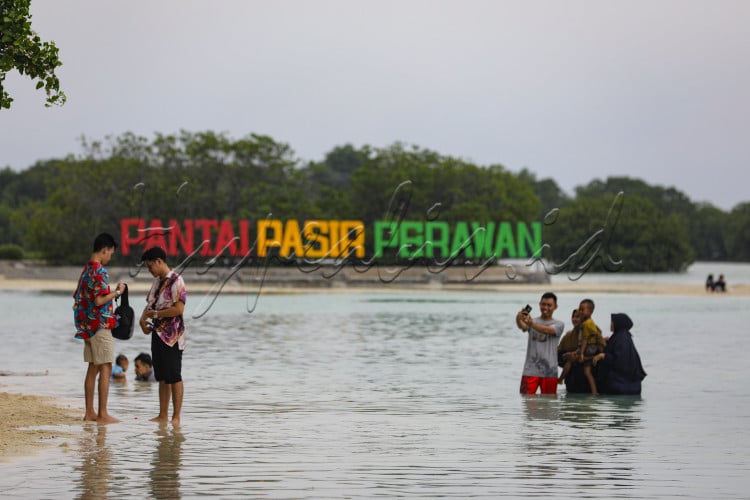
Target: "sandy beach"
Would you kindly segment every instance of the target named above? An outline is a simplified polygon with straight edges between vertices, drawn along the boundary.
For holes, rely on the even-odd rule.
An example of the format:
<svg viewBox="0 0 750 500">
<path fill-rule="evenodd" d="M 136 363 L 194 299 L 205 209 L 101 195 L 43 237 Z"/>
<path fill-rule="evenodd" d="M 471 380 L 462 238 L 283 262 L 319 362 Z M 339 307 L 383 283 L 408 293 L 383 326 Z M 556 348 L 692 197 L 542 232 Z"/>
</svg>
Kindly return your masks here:
<svg viewBox="0 0 750 500">
<path fill-rule="evenodd" d="M 344 286 L 329 286 L 290 284 L 280 284 L 271 280 L 262 284 L 228 282 L 221 288 L 221 293 L 234 294 L 265 293 L 269 294 L 278 293 L 355 293 L 359 292 L 380 293 L 439 290 L 444 291 L 483 291 L 503 293 L 522 293 L 552 290 L 558 293 L 570 292 L 595 294 L 601 293 L 651 294 L 658 295 L 697 296 L 706 294 L 700 283 L 691 286 L 675 283 L 611 282 L 562 281 L 553 283 L 462 283 L 458 282 L 446 284 L 422 283 L 401 283 L 397 280 L 392 283 L 380 283 L 375 281 Z M 53 279 L 9 279 L 0 275 L 0 290 L 64 293 L 72 293 L 76 285 L 75 280 Z M 190 290 L 194 293 L 207 293 L 212 290 L 216 290 L 217 282 L 213 281 L 196 282 L 190 280 Z M 141 280 L 129 283 L 130 294 L 145 294 L 150 286 L 150 281 Z M 750 296 L 750 285 L 738 284 L 729 287 L 726 293 L 736 296 Z"/>
<path fill-rule="evenodd" d="M 60 444 L 60 439 L 72 436 L 71 432 L 59 430 L 59 427 L 80 423 L 80 411 L 71 407 L 64 407 L 61 402 L 50 398 L 40 396 L 0 392 L 0 460 L 6 461 L 11 458 L 30 455 L 46 447 Z"/>
<path fill-rule="evenodd" d="M 642 274 L 612 273 L 603 280 L 584 275 L 573 281 L 562 275 L 550 277 L 540 265 L 529 267 L 522 262 L 512 262 L 502 265 L 482 266 L 457 266 L 442 268 L 384 266 L 380 267 L 356 268 L 351 265 L 340 267 L 307 267 L 287 266 L 263 268 L 243 267 L 234 271 L 228 268 L 212 268 L 188 267 L 182 273 L 192 293 L 248 294 L 253 293 L 314 293 L 318 291 L 328 293 L 383 293 L 438 290 L 443 291 L 482 291 L 502 293 L 522 293 L 547 291 L 595 294 L 600 293 L 650 294 L 663 295 L 690 296 L 705 295 L 702 276 L 687 284 L 679 278 L 664 280 L 657 274 Z M 0 290 L 64 293 L 72 294 L 81 270 L 80 266 L 50 266 L 34 261 L 0 261 Z M 110 282 L 125 281 L 133 296 L 147 293 L 153 279 L 146 271 L 133 268 L 108 266 Z M 734 284 L 729 275 L 728 295 L 750 296 L 750 284 L 742 283 Z"/>
</svg>

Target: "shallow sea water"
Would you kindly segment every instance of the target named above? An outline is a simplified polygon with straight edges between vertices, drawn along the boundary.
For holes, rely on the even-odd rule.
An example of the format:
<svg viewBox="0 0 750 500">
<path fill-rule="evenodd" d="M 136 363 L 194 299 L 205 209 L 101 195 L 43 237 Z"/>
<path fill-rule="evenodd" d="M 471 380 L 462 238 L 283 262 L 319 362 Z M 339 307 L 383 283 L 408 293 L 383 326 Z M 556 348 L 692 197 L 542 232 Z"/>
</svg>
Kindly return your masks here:
<svg viewBox="0 0 750 500">
<path fill-rule="evenodd" d="M 111 387 L 109 410 L 123 422 L 109 427 L 84 422 L 71 428 L 76 436 L 36 456 L 0 464 L 0 489 L 4 498 L 311 498 L 436 497 L 535 498 L 748 498 L 750 494 L 750 396 L 744 340 L 750 320 L 749 300 L 729 294 L 685 297 L 609 294 L 596 295 L 595 321 L 606 330 L 611 312 L 627 312 L 635 322 L 634 338 L 648 373 L 641 397 L 586 396 L 522 397 L 517 393 L 527 340 L 514 326 L 514 313 L 527 302 L 537 307 L 538 294 L 465 292 L 391 292 L 386 286 L 375 292 L 317 293 L 261 296 L 254 313 L 247 313 L 247 296 L 221 296 L 204 317 L 188 321 L 189 339 L 184 358 L 185 401 L 182 427 L 178 430 L 148 422 L 157 410 L 157 385 L 133 382 L 132 358 L 150 348 L 148 337 L 136 332 L 133 339 L 115 344 L 131 361 L 128 383 Z M 84 367 L 81 342 L 72 339 L 72 299 L 66 295 L 0 292 L 3 313 L 0 319 L 0 370 L 23 372 L 49 370 L 49 375 L 0 377 L 0 390 L 57 396 L 82 409 Z M 569 314 L 583 296 L 560 293 L 557 315 L 570 328 Z M 189 295 L 188 314 L 199 305 L 201 295 Z"/>
</svg>

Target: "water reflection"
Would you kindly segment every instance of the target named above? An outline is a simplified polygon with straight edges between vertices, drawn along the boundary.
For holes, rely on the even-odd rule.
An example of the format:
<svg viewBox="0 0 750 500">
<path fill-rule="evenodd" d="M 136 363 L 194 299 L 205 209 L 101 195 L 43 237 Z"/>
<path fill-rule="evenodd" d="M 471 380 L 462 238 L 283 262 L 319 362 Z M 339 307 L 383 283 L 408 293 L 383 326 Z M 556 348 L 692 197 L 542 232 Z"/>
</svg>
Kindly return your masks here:
<svg viewBox="0 0 750 500">
<path fill-rule="evenodd" d="M 80 493 L 78 498 L 84 500 L 94 500 L 107 498 L 109 493 L 109 485 L 112 477 L 111 451 L 106 442 L 107 425 L 88 424 L 84 426 L 84 432 L 80 442 L 80 446 L 82 458 L 82 463 L 77 469 L 80 474 Z"/>
<path fill-rule="evenodd" d="M 549 461 L 565 463 L 566 474 L 572 479 L 571 485 L 588 488 L 593 495 L 597 490 L 610 496 L 613 484 L 618 484 L 619 494 L 626 495 L 637 487 L 637 475 L 643 431 L 641 422 L 642 402 L 640 396 L 609 396 L 569 395 L 548 401 L 529 399 L 525 401 L 527 427 L 531 428 L 526 439 L 530 442 L 526 445 L 530 452 Z M 554 430 L 543 431 L 540 420 L 552 423 Z M 539 475 L 539 467 L 535 465 L 534 469 Z"/>
<path fill-rule="evenodd" d="M 521 444 L 525 452 L 525 459 L 519 461 L 515 464 L 517 477 L 523 480 L 531 478 L 545 478 L 550 479 L 557 476 L 565 462 L 562 458 L 553 459 L 561 454 L 558 436 L 549 430 L 560 420 L 561 403 L 556 395 L 521 395 L 521 401 L 525 421 L 522 425 L 520 434 Z"/>
<path fill-rule="evenodd" d="M 522 477 L 550 477 L 567 468 L 573 467 L 577 476 L 602 479 L 630 480 L 635 464 L 634 458 L 641 444 L 642 425 L 641 421 L 642 401 L 640 396 L 614 396 L 566 395 L 562 396 L 521 396 L 521 403 L 525 421 L 520 430 L 519 437 L 528 461 L 520 461 L 516 466 L 517 473 Z M 617 460 L 618 466 L 609 471 L 600 460 L 602 456 Z"/>
<path fill-rule="evenodd" d="M 613 408 L 613 413 L 618 417 L 613 420 L 610 425 L 617 428 L 636 429 L 641 427 L 641 417 L 643 402 L 640 395 L 632 396 L 613 396 L 606 399 Z"/>
<path fill-rule="evenodd" d="M 667 312 L 682 328 L 662 329 L 657 336 L 639 335 L 639 350 L 652 362 L 643 397 L 571 395 L 562 391 L 557 397 L 519 397 L 517 376 L 526 343 L 515 329 L 497 326 L 517 312 L 518 300 L 512 292 L 495 307 L 464 302 L 453 308 L 449 303 L 360 301 L 354 294 L 263 297 L 263 308 L 251 316 L 213 310 L 209 321 L 194 322 L 190 362 L 185 374 L 193 380 L 184 441 L 178 431 L 142 423 L 155 410 L 157 385 L 135 382 L 110 390 L 111 410 L 125 422 L 112 427 L 82 426 L 85 435 L 71 453 L 21 461 L 16 464 L 0 464 L 0 498 L 205 498 L 389 498 L 406 496 L 468 498 L 540 498 L 748 498 L 748 466 L 750 399 L 739 388 L 742 370 L 720 369 L 710 383 L 685 384 L 680 372 L 670 369 L 676 359 L 694 359 L 696 347 L 720 318 L 734 332 L 750 321 L 750 309 L 731 297 L 658 298 L 624 295 L 600 298 L 600 309 L 635 311 L 645 325 L 655 323 Z M 44 356 L 30 364 L 21 345 L 7 352 L 32 366 L 56 366 L 57 376 L 45 378 L 45 393 L 57 388 L 63 397 L 80 398 L 78 361 L 78 343 L 56 343 L 64 356 Z M 45 304 L 34 298 L 27 310 L 70 310 L 66 304 Z M 728 356 L 732 350 L 721 343 L 719 353 Z M 0 323 L 0 341 L 10 338 Z M 577 303 L 581 296 L 570 294 L 568 301 Z M 47 331 L 58 327 L 42 322 Z M 739 314 L 726 316 L 727 307 Z"/>
<path fill-rule="evenodd" d="M 640 419 L 642 399 L 640 395 L 634 396 L 592 396 L 584 394 L 567 394 L 560 408 L 560 419 L 570 422 L 574 427 L 600 431 L 616 428 L 637 428 L 641 423 Z"/>
<path fill-rule="evenodd" d="M 151 463 L 152 467 L 149 475 L 151 492 L 154 498 L 162 498 L 177 499 L 181 498 L 180 485 L 181 487 L 180 477 L 182 444 L 186 440 L 179 428 L 171 428 L 166 425 L 160 425 L 156 432 L 157 438 L 157 445 Z"/>
<path fill-rule="evenodd" d="M 528 421 L 539 420 L 556 420 L 560 418 L 560 406 L 559 401 L 556 396 L 542 395 L 522 395 L 521 398 L 525 416 Z"/>
</svg>

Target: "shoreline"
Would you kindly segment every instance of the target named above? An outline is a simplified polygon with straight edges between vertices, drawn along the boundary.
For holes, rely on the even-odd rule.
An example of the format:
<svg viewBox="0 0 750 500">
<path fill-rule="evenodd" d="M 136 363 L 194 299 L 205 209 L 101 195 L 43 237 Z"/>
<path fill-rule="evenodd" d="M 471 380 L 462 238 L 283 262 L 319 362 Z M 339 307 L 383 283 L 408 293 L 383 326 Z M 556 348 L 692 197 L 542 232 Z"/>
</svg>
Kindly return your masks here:
<svg viewBox="0 0 750 500">
<path fill-rule="evenodd" d="M 22 458 L 36 455 L 41 452 L 54 446 L 62 447 L 67 445 L 67 440 L 74 436 L 74 431 L 61 429 L 63 427 L 76 425 L 81 421 L 74 415 L 76 410 L 59 399 L 45 396 L 7 392 L 5 387 L 0 386 L 0 462 L 13 462 Z"/>
<path fill-rule="evenodd" d="M 592 294 L 601 293 L 646 294 L 683 296 L 720 295 L 750 296 L 750 283 L 730 283 L 726 292 L 715 294 L 705 292 L 703 278 L 687 281 L 682 276 L 672 275 L 669 281 L 656 274 L 596 273 L 582 276 L 579 280 L 571 280 L 562 275 L 554 276 L 546 273 L 542 266 L 510 262 L 504 265 L 480 266 L 459 266 L 440 268 L 420 266 L 405 267 L 393 266 L 377 266 L 361 268 L 352 265 L 299 267 L 295 266 L 226 268 L 212 267 L 200 269 L 188 266 L 182 273 L 190 292 L 197 293 L 248 294 L 350 293 L 400 293 L 436 291 L 451 292 L 535 293 L 548 291 Z M 73 294 L 81 269 L 77 266 L 49 266 L 41 262 L 0 260 L 0 291 L 29 291 Z M 108 266 L 110 283 L 127 282 L 131 294 L 147 294 L 154 279 L 144 270 L 132 267 Z"/>
<path fill-rule="evenodd" d="M 469 292 L 520 293 L 552 291 L 556 293 L 595 293 L 642 294 L 688 296 L 750 296 L 750 285 L 741 284 L 730 286 L 726 292 L 707 293 L 700 283 L 689 286 L 678 283 L 652 283 L 619 281 L 607 282 L 590 282 L 570 281 L 550 283 L 492 283 L 474 282 L 452 283 L 428 283 L 400 282 L 387 283 L 376 281 L 361 282 L 344 285 L 330 284 L 325 282 L 325 278 L 320 278 L 324 283 L 281 283 L 270 280 L 268 282 L 240 283 L 229 280 L 220 290 L 220 294 L 294 294 L 317 293 L 385 293 L 432 292 Z M 6 278 L 0 274 L 0 291 L 17 292 L 68 293 L 72 294 L 77 281 L 68 279 L 24 279 Z M 199 293 L 217 292 L 221 284 L 215 281 L 189 281 L 190 292 Z M 151 281 L 139 280 L 128 283 L 130 294 L 146 294 L 151 286 Z"/>
</svg>

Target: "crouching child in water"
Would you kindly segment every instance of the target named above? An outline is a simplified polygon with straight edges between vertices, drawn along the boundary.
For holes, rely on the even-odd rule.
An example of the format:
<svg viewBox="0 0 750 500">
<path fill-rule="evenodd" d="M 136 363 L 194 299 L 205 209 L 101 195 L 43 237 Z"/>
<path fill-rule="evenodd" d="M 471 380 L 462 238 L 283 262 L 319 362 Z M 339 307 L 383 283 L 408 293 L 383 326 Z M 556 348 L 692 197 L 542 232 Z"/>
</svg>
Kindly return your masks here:
<svg viewBox="0 0 750 500">
<path fill-rule="evenodd" d="M 116 382 L 125 382 L 127 377 L 126 378 L 126 373 L 129 366 L 129 361 L 127 357 L 123 354 L 119 354 L 115 359 L 115 363 L 112 370 L 111 379 Z"/>
</svg>

